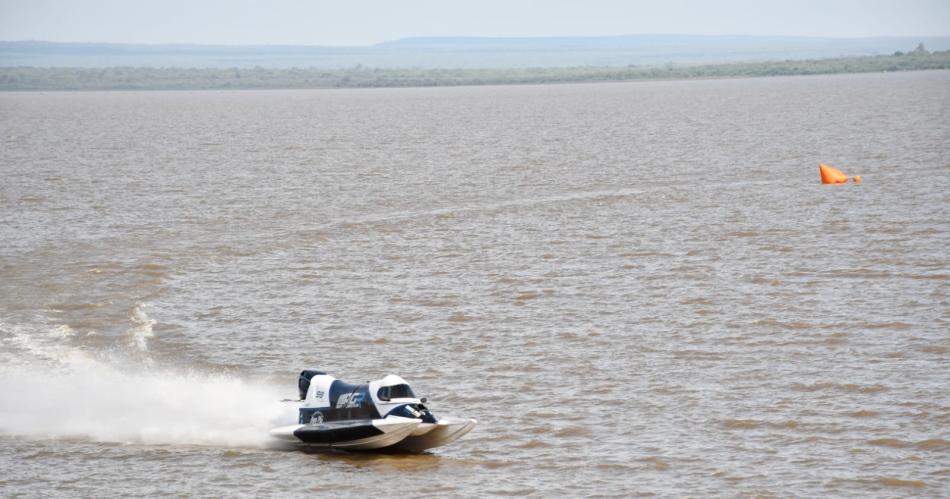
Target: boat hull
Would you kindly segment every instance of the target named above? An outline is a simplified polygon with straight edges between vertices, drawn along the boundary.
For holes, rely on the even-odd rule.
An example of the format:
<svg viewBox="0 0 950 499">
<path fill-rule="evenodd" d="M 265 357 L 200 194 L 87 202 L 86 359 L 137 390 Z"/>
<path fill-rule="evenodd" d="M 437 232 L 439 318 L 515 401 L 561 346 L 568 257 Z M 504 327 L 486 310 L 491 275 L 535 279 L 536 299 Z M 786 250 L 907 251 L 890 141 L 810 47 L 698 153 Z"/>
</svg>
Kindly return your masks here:
<svg viewBox="0 0 950 499">
<path fill-rule="evenodd" d="M 270 434 L 280 440 L 294 443 L 303 446 L 319 448 L 335 448 L 353 450 L 372 450 L 391 446 L 401 441 L 413 433 L 421 422 L 416 419 L 391 416 L 383 419 L 339 421 L 305 425 L 294 425 L 271 430 Z"/>
<path fill-rule="evenodd" d="M 392 446 L 395 449 L 410 452 L 420 452 L 454 442 L 472 430 L 478 422 L 474 419 L 448 418 L 442 418 L 434 424 L 428 424 L 432 427 L 423 432 L 418 430 Z"/>
</svg>

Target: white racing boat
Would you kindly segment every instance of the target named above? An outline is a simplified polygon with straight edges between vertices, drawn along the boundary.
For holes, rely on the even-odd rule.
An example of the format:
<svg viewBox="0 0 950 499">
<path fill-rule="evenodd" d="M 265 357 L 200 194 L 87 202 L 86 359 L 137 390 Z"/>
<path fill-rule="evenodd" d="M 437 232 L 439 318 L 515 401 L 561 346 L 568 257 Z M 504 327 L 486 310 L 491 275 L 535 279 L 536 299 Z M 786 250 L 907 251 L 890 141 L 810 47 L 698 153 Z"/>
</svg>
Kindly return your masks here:
<svg viewBox="0 0 950 499">
<path fill-rule="evenodd" d="M 397 375 L 389 375 L 380 380 L 362 384 L 349 384 L 317 370 L 303 370 L 298 381 L 300 400 L 298 424 L 272 429 L 269 434 L 280 440 L 306 446 L 355 450 L 389 449 L 413 452 L 419 452 L 453 442 L 472 430 L 478 422 L 474 419 L 435 417 L 424 404 L 426 399 L 418 399 L 405 380 Z"/>
</svg>

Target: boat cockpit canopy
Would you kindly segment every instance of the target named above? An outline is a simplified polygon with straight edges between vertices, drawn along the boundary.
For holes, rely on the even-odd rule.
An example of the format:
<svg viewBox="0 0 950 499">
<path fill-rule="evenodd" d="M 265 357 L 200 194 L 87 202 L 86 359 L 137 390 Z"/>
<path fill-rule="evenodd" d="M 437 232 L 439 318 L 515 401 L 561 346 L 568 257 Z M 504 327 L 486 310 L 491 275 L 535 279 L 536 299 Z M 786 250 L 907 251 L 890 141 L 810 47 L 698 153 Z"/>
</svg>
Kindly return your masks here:
<svg viewBox="0 0 950 499">
<path fill-rule="evenodd" d="M 377 391 L 377 398 L 382 401 L 388 401 L 392 399 L 409 398 L 417 398 L 408 384 L 396 384 L 398 385 L 384 386 Z"/>
</svg>

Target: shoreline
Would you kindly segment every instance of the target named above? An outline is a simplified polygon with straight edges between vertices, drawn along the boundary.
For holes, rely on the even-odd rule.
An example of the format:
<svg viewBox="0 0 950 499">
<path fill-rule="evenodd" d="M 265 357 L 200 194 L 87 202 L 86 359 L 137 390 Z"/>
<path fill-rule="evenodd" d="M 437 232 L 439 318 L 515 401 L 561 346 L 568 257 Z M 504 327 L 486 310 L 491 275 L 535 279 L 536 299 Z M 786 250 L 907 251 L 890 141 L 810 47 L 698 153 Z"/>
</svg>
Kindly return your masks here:
<svg viewBox="0 0 950 499">
<path fill-rule="evenodd" d="M 887 55 L 798 60 L 743 62 L 686 65 L 669 63 L 661 66 L 588 66 L 499 69 L 478 69 L 416 68 L 390 69 L 358 67 L 339 69 L 303 68 L 196 68 L 106 67 L 102 68 L 38 67 L 0 67 L 0 92 L 82 91 L 130 91 L 267 90 L 380 88 L 415 88 L 557 84 L 716 79 L 921 71 L 950 69 L 950 51 L 932 52 L 924 51 Z"/>
</svg>

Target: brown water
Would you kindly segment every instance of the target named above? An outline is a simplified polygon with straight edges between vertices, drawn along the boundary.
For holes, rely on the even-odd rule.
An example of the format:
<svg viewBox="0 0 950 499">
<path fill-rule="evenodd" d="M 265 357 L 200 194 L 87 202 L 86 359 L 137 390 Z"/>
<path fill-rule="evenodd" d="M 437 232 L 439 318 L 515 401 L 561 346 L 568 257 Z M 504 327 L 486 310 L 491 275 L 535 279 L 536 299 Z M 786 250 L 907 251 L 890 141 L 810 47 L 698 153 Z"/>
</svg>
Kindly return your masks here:
<svg viewBox="0 0 950 499">
<path fill-rule="evenodd" d="M 950 72 L 705 81 L 395 90 L 0 94 L 0 495 L 127 497 L 139 495 L 230 496 L 344 495 L 461 496 L 946 496 L 950 491 L 950 269 Z M 267 449 L 266 430 L 291 415 L 276 399 L 294 395 L 297 370 L 320 367 L 343 379 L 363 381 L 394 372 L 407 378 L 438 414 L 479 418 L 480 426 L 461 441 L 426 455 L 316 454 Z M 819 160 L 864 177 L 861 185 L 819 186 Z"/>
</svg>

